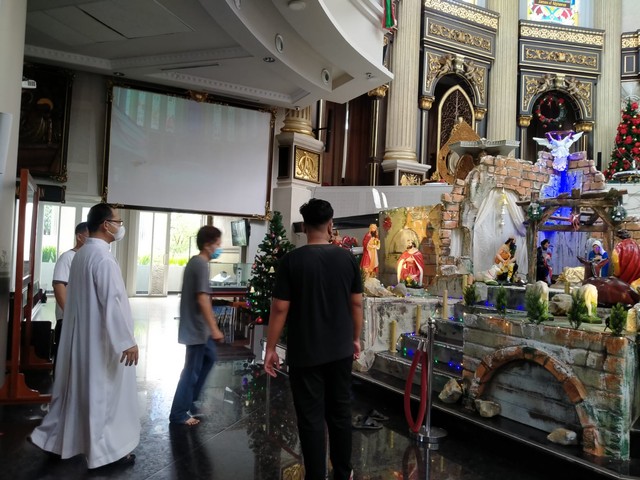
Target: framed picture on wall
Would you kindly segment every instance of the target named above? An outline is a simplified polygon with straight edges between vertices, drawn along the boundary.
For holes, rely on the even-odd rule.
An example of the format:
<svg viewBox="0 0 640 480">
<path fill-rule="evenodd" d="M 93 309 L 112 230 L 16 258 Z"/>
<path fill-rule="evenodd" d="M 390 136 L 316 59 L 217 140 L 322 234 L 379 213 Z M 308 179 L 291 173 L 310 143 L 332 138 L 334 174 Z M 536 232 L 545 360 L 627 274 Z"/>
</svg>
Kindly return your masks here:
<svg viewBox="0 0 640 480">
<path fill-rule="evenodd" d="M 23 68 L 23 88 L 22 88 L 17 167 L 17 176 L 21 169 L 28 169 L 33 177 L 45 177 L 60 182 L 66 182 L 67 178 L 66 158 L 67 152 L 69 116 L 71 100 L 72 74 L 69 70 L 34 64 L 25 64 Z"/>
</svg>

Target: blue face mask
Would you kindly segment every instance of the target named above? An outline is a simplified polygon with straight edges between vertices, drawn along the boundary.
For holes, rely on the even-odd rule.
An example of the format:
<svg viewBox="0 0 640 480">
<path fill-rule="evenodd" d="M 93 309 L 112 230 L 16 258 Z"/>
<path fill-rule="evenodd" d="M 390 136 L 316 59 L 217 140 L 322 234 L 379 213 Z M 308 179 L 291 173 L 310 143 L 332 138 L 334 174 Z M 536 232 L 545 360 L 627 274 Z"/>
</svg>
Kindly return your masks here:
<svg viewBox="0 0 640 480">
<path fill-rule="evenodd" d="M 223 252 L 223 249 L 219 247 L 218 246 L 215 251 L 210 254 L 210 258 L 213 260 L 214 260 L 220 257 L 220 256 Z"/>
</svg>

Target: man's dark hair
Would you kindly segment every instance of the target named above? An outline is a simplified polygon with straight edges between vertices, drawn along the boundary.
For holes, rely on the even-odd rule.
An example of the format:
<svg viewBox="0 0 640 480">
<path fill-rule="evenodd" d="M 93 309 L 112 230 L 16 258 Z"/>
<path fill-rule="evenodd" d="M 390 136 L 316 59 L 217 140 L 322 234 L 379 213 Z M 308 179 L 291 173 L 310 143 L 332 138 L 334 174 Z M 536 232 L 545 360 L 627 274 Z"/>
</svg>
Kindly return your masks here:
<svg viewBox="0 0 640 480">
<path fill-rule="evenodd" d="M 75 228 L 75 232 L 73 232 L 77 235 L 78 234 L 84 233 L 88 231 L 88 226 L 87 222 L 80 222 Z"/>
<path fill-rule="evenodd" d="M 93 206 L 90 210 L 87 217 L 87 226 L 90 233 L 95 233 L 104 222 L 113 218 L 113 208 L 109 204 L 105 203 L 100 203 Z"/>
<path fill-rule="evenodd" d="M 333 217 L 334 211 L 330 203 L 324 200 L 318 199 L 311 199 L 309 202 L 302 205 L 299 210 L 306 226 L 316 229 L 328 223 Z"/>
<path fill-rule="evenodd" d="M 544 246 L 550 243 L 549 239 L 544 239 L 543 241 L 542 239 L 541 246 Z"/>
<path fill-rule="evenodd" d="M 221 236 L 221 231 L 217 228 L 213 226 L 204 226 L 199 229 L 197 234 L 196 241 L 198 249 L 202 250 L 206 244 L 214 242 L 218 240 Z"/>
</svg>

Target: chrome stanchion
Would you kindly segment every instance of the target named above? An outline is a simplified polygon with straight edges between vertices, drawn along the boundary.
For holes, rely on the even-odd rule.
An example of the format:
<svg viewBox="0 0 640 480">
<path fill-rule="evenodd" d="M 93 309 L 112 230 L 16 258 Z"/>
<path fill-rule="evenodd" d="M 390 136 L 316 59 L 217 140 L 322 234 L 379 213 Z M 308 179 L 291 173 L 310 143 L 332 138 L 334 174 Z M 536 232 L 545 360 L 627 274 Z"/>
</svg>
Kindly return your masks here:
<svg viewBox="0 0 640 480">
<path fill-rule="evenodd" d="M 438 444 L 446 437 L 447 433 L 444 429 L 431 426 L 432 394 L 433 358 L 433 348 L 436 326 L 436 322 L 434 318 L 430 316 L 428 324 L 427 342 L 421 342 L 421 346 L 426 353 L 427 357 L 427 397 L 426 414 L 424 423 L 418 432 L 413 433 L 417 442 L 425 443 L 429 444 L 432 448 L 436 449 Z M 425 368 L 424 363 L 421 368 Z"/>
</svg>

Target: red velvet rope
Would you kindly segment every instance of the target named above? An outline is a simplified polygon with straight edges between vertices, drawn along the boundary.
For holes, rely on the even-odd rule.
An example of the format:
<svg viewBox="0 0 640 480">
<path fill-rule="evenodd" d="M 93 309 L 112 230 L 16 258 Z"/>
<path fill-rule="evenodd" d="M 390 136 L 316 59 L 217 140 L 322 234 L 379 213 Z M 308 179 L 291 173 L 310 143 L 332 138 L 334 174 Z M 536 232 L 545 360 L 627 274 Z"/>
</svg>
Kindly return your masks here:
<svg viewBox="0 0 640 480">
<path fill-rule="evenodd" d="M 406 381 L 404 399 L 404 409 L 406 419 L 411 431 L 417 433 L 422 425 L 426 411 L 427 401 L 427 386 L 428 382 L 427 361 L 429 360 L 426 353 L 421 350 L 417 350 L 414 356 L 412 364 Z M 413 380 L 418 363 L 422 365 L 421 371 L 420 402 L 418 413 L 418 417 L 414 420 L 411 411 L 411 395 Z"/>
</svg>

